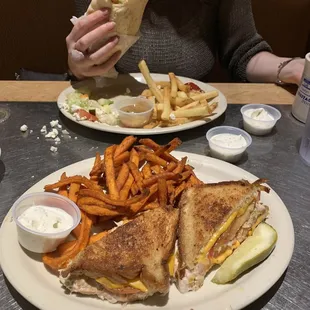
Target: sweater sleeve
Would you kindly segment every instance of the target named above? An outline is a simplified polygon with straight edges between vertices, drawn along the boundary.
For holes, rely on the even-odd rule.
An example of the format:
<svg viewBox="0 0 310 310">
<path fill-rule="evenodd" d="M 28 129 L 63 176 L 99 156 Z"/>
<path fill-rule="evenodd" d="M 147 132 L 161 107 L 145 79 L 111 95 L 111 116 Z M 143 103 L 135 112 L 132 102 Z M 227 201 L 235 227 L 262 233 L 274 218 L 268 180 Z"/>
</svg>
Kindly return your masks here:
<svg viewBox="0 0 310 310">
<path fill-rule="evenodd" d="M 268 44 L 257 32 L 255 25 L 252 9 L 251 0 L 220 0 L 219 11 L 219 34 L 220 38 L 219 53 L 219 57 L 221 62 L 229 71 L 234 80 L 246 82 L 246 68 L 248 63 L 253 56 L 262 51 L 267 51 L 272 52 L 271 48 Z"/>
</svg>

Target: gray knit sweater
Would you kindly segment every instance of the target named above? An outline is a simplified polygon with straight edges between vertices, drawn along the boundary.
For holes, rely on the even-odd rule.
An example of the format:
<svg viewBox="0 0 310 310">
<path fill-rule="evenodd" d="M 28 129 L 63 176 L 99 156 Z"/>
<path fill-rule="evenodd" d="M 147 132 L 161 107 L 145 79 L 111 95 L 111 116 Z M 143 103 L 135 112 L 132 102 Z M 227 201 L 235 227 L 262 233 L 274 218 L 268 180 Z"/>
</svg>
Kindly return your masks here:
<svg viewBox="0 0 310 310">
<path fill-rule="evenodd" d="M 233 79 L 237 81 L 246 81 L 246 67 L 251 57 L 261 51 L 271 51 L 270 47 L 256 31 L 250 0 L 149 0 L 144 15 L 141 27 L 141 37 L 135 45 L 121 58 L 116 67 L 119 72 L 125 73 L 138 71 L 137 64 L 143 57 L 146 61 L 152 73 L 165 73 L 172 71 L 179 75 L 206 81 L 207 77 L 215 63 L 216 57 L 221 61 L 222 65 L 228 69 Z M 75 0 L 78 17 L 82 15 L 88 7 L 90 0 Z"/>
</svg>

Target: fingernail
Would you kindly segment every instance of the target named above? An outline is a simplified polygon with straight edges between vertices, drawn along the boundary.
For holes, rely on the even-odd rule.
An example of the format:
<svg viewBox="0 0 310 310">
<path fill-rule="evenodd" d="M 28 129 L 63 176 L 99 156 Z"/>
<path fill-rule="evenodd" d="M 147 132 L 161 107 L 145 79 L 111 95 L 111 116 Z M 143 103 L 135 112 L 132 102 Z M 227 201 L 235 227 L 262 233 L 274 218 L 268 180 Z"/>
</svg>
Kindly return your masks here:
<svg viewBox="0 0 310 310">
<path fill-rule="evenodd" d="M 108 8 L 104 8 L 100 10 L 106 15 L 109 13 L 109 9 Z"/>
<path fill-rule="evenodd" d="M 114 22 L 109 22 L 105 25 L 107 25 L 108 29 L 113 29 L 115 27 L 116 23 Z"/>
</svg>

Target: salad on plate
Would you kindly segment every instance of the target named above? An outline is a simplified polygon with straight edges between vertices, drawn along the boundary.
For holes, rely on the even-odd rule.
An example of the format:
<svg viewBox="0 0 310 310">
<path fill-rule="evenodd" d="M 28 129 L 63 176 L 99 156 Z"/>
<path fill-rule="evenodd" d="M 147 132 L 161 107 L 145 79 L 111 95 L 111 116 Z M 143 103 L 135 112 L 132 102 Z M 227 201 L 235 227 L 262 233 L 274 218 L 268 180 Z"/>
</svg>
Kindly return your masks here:
<svg viewBox="0 0 310 310">
<path fill-rule="evenodd" d="M 86 91 L 77 90 L 67 95 L 67 99 L 62 108 L 74 116 L 76 120 L 80 121 L 84 120 L 88 120 L 94 122 L 105 123 L 109 125 L 114 126 L 118 125 L 118 115 L 117 111 L 113 107 L 113 100 L 101 98 L 97 100 L 93 99 L 90 99 L 90 94 Z"/>
</svg>

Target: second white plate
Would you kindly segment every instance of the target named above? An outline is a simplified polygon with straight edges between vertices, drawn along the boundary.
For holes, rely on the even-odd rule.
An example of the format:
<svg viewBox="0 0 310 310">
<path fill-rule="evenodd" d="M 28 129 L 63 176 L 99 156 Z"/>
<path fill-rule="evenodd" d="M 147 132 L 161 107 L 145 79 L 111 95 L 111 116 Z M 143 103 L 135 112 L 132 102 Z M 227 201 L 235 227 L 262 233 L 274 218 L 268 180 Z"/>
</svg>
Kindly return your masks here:
<svg viewBox="0 0 310 310">
<path fill-rule="evenodd" d="M 62 107 L 66 100 L 68 94 L 76 90 L 74 89 L 86 87 L 95 90 L 96 96 L 103 98 L 110 99 L 114 101 L 121 100 L 125 96 L 127 88 L 131 91 L 131 95 L 139 95 L 146 87 L 145 81 L 143 75 L 140 73 L 133 73 L 135 74 L 121 75 L 115 80 L 112 79 L 106 80 L 102 88 L 96 88 L 95 80 L 88 80 L 84 82 L 77 83 L 74 88 L 71 86 L 64 90 L 59 96 L 57 102 L 59 108 L 63 115 L 69 119 L 83 126 L 102 131 L 130 135 L 153 135 L 177 132 L 186 130 L 201 126 L 218 118 L 227 110 L 227 101 L 224 95 L 219 90 L 218 106 L 214 112 L 215 114 L 209 117 L 208 120 L 198 120 L 185 124 L 172 127 L 156 127 L 152 129 L 134 128 L 128 128 L 117 126 L 113 126 L 103 123 L 97 123 L 89 121 L 77 121 L 69 112 L 65 111 Z M 207 91 L 217 90 L 217 89 L 207 84 L 189 78 L 179 77 L 183 83 L 193 82 L 199 86 L 202 90 Z M 155 81 L 169 81 L 169 77 L 167 75 L 159 74 L 150 74 Z"/>
</svg>

